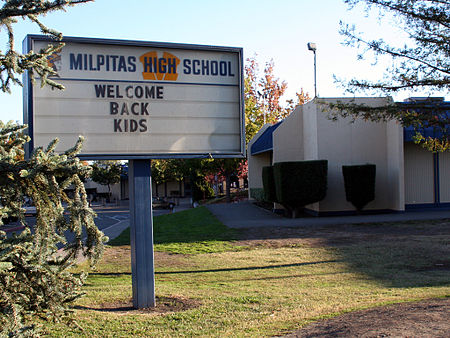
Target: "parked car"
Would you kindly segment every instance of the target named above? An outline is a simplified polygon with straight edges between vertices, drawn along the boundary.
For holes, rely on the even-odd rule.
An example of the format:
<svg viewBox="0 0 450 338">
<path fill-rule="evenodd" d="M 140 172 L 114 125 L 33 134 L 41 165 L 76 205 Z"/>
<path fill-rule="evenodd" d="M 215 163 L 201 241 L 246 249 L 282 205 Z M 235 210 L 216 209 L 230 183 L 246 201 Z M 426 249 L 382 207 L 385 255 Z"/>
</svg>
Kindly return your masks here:
<svg viewBox="0 0 450 338">
<path fill-rule="evenodd" d="M 154 197 L 152 200 L 152 205 L 154 209 L 172 209 L 175 207 L 175 203 L 168 200 L 162 197 Z"/>
<path fill-rule="evenodd" d="M 37 213 L 36 208 L 33 202 L 30 198 L 26 198 L 25 201 L 24 206 L 23 204 L 22 208 L 25 209 L 25 216 L 36 216 Z"/>
</svg>

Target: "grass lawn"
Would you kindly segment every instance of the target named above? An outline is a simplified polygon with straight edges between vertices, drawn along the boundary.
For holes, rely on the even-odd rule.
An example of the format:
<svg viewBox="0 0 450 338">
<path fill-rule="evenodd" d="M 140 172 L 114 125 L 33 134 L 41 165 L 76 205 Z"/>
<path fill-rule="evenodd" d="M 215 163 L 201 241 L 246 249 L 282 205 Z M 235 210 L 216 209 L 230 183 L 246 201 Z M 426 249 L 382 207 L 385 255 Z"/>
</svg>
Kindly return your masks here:
<svg viewBox="0 0 450 338">
<path fill-rule="evenodd" d="M 60 324 L 46 324 L 45 331 L 51 336 L 127 337 L 134 336 L 266 336 L 285 334 L 318 319 L 384 304 L 450 296 L 449 241 L 450 221 L 444 221 L 332 226 L 312 229 L 278 229 L 262 228 L 239 231 L 228 229 L 212 216 L 205 207 L 155 218 L 155 251 L 157 308 L 152 311 L 138 311 L 131 309 L 131 277 L 129 233 L 125 232 L 108 247 L 98 269 L 91 273 L 85 286 L 86 296 L 77 302 L 74 317 L 82 328 L 68 328 Z"/>
</svg>

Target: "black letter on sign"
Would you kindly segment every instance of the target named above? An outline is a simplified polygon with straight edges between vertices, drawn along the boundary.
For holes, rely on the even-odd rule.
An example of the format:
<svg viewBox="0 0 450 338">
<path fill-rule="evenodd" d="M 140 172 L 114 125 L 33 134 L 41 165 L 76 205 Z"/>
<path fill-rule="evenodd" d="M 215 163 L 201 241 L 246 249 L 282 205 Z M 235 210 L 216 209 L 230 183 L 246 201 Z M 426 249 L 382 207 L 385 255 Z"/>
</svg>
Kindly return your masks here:
<svg viewBox="0 0 450 338">
<path fill-rule="evenodd" d="M 122 120 L 120 119 L 114 119 L 114 132 L 122 132 L 122 129 L 120 124 Z"/>
<path fill-rule="evenodd" d="M 138 122 L 136 120 L 130 119 L 130 132 L 135 132 L 138 128 Z"/>
<path fill-rule="evenodd" d="M 149 113 L 147 109 L 148 109 L 148 104 L 149 104 L 148 102 L 146 103 L 141 102 L 141 115 L 149 115 Z"/>
<path fill-rule="evenodd" d="M 139 131 L 141 132 L 145 132 L 147 131 L 147 127 L 146 123 L 147 123 L 146 119 L 141 119 L 139 122 L 140 127 L 141 127 Z"/>
<path fill-rule="evenodd" d="M 115 115 L 118 114 L 118 110 L 119 104 L 116 102 L 110 102 L 110 113 L 111 115 Z"/>
</svg>

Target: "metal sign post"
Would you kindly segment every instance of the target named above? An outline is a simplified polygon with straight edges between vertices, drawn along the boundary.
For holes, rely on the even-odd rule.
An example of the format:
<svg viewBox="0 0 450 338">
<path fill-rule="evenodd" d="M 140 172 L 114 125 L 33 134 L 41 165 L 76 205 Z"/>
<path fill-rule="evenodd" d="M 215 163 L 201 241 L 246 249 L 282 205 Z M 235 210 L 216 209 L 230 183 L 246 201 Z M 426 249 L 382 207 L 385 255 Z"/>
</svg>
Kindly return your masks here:
<svg viewBox="0 0 450 338">
<path fill-rule="evenodd" d="M 132 269 L 132 280 L 133 306 L 136 308 L 147 308 L 156 306 L 155 298 L 154 263 L 153 240 L 153 225 L 151 181 L 151 160 L 129 160 L 130 222 L 131 261 Z"/>
</svg>

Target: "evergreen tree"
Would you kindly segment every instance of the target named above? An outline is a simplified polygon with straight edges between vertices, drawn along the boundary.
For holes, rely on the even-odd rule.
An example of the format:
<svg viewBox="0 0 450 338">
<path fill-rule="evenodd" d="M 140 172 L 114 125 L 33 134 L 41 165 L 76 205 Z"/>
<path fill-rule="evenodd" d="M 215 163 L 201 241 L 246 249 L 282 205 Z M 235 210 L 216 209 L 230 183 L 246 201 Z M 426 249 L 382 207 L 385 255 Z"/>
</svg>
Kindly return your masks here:
<svg viewBox="0 0 450 338">
<path fill-rule="evenodd" d="M 443 0 L 344 0 L 351 7 L 363 2 L 367 6 L 367 10 L 378 8 L 382 17 L 385 12 L 392 14 L 396 25 L 404 30 L 409 38 L 402 46 L 396 46 L 388 43 L 381 39 L 375 40 L 368 40 L 355 31 L 355 27 L 341 23 L 341 33 L 345 38 L 345 44 L 362 48 L 363 52 L 360 58 L 372 52 L 375 57 L 384 56 L 391 57 L 393 61 L 392 66 L 386 70 L 383 79 L 375 82 L 362 79 L 353 79 L 348 82 L 342 81 L 348 90 L 353 93 L 362 90 L 366 90 L 388 94 L 395 93 L 403 90 L 414 91 L 420 91 L 429 95 L 439 91 L 449 92 L 450 84 L 450 2 Z M 394 119 L 399 121 L 405 126 L 413 126 L 417 132 L 416 140 L 429 149 L 435 151 L 442 151 L 450 149 L 450 116 L 437 103 L 430 111 L 428 103 L 419 102 L 416 104 L 408 105 L 408 109 L 401 105 L 393 103 L 384 107 L 373 108 L 365 106 L 345 104 L 330 105 L 337 109 L 331 116 L 349 116 L 373 121 L 388 120 Z M 427 127 L 432 127 L 438 130 L 442 136 L 438 137 L 425 139 L 420 131 Z"/>
<path fill-rule="evenodd" d="M 89 2 L 94 0 L 2 0 L 3 5 L 0 9 L 0 31 L 5 31 L 8 35 L 8 43 L 6 52 L 0 51 L 0 83 L 2 92 L 10 92 L 11 84 L 16 84 L 23 85 L 19 77 L 28 70 L 32 81 L 36 75 L 40 77 L 42 86 L 46 84 L 62 89 L 63 86 L 53 81 L 48 77 L 56 74 L 47 61 L 47 57 L 61 49 L 65 45 L 59 42 L 62 38 L 62 34 L 45 26 L 39 19 L 39 15 L 45 15 L 50 12 L 58 10 L 64 10 L 69 6 Z M 13 26 L 18 22 L 18 19 L 29 20 L 39 26 L 41 32 L 54 38 L 56 43 L 48 46 L 45 50 L 37 51 L 31 51 L 27 54 L 23 54 L 15 50 L 15 43 Z"/>
<path fill-rule="evenodd" d="M 81 180 L 89 176 L 91 168 L 83 164 L 75 155 L 81 150 L 82 138 L 78 141 L 75 147 L 59 155 L 54 152 L 58 140 L 51 143 L 46 149 L 37 148 L 29 159 L 23 159 L 23 145 L 30 139 L 22 133 L 25 127 L 9 123 L 5 125 L 0 121 L 0 225 L 5 217 L 16 216 L 26 228 L 20 235 L 8 238 L 4 232 L 0 232 L 0 334 L 19 335 L 34 329 L 33 323 L 36 318 L 58 320 L 69 313 L 69 303 L 82 295 L 80 289 L 86 275 L 75 276 L 69 272 L 79 255 L 87 256 L 93 265 L 99 258 L 103 250 L 103 243 L 106 239 L 94 222 L 95 213 L 89 208 L 86 193 Z M 36 224 L 33 229 L 29 228 L 21 207 L 26 199 L 31 199 L 36 207 Z M 63 191 L 71 185 L 75 188 L 72 198 Z M 64 217 L 65 209 L 62 202 L 67 204 L 68 218 Z M 73 236 L 73 240 L 68 240 L 69 233 Z"/>
<path fill-rule="evenodd" d="M 54 152 L 58 140 L 53 141 L 46 149 L 38 148 L 25 160 L 23 154 L 24 144 L 30 139 L 24 133 L 25 126 L 16 125 L 10 122 L 6 124 L 0 121 L 0 226 L 5 218 L 15 216 L 26 229 L 18 236 L 7 237 L 4 232 L 0 231 L 0 336 L 36 336 L 36 319 L 59 320 L 66 317 L 70 312 L 69 304 L 82 295 L 81 288 L 86 275 L 73 275 L 70 271 L 79 255 L 87 256 L 93 265 L 100 257 L 103 250 L 104 234 L 95 226 L 94 219 L 95 213 L 89 208 L 86 194 L 82 181 L 90 175 L 91 168 L 85 165 L 76 157 L 82 146 L 81 137 L 75 147 L 60 155 Z M 9 92 L 12 84 L 21 84 L 20 75 L 28 71 L 32 80 L 38 76 L 43 84 L 62 89 L 64 87 L 48 78 L 55 73 L 47 61 L 47 57 L 62 48 L 63 44 L 59 43 L 62 38 L 61 34 L 44 26 L 39 20 L 39 16 L 57 10 L 63 10 L 68 6 L 91 1 L 92 0 L 2 0 L 0 11 L 0 30 L 8 34 L 8 43 L 6 52 L 0 51 L 0 83 L 2 92 Z M 54 38 L 56 43 L 48 46 L 45 50 L 34 51 L 24 54 L 16 51 L 13 26 L 19 19 L 30 20 L 39 26 L 42 32 Z M 36 207 L 36 225 L 30 229 L 24 216 L 24 211 L 21 207 L 26 199 L 32 199 Z M 65 194 L 65 189 L 70 186 L 75 187 L 72 198 Z M 64 202 L 69 216 L 64 218 Z M 68 241 L 69 233 L 73 239 Z"/>
</svg>

